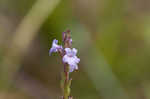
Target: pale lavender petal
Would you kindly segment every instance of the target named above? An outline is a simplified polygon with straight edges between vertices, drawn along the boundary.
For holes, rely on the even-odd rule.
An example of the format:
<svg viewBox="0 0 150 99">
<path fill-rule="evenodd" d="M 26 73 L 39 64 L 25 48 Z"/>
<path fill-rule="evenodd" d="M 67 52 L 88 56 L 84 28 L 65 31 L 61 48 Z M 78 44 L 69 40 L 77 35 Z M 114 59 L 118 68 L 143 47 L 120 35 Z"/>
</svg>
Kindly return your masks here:
<svg viewBox="0 0 150 99">
<path fill-rule="evenodd" d="M 71 49 L 69 48 L 65 48 L 66 54 L 67 54 L 71 53 Z"/>
<path fill-rule="evenodd" d="M 49 51 L 49 56 L 51 56 L 51 54 L 53 51 L 52 47 Z"/>
<path fill-rule="evenodd" d="M 64 63 L 67 63 L 68 61 L 68 56 L 66 55 L 64 55 L 62 60 L 63 60 Z"/>
<path fill-rule="evenodd" d="M 74 49 L 66 48 L 65 49 L 66 53 L 63 58 L 63 62 L 68 64 L 70 68 L 70 72 L 72 72 L 76 69 L 78 69 L 78 65 L 77 65 L 80 61 L 80 59 L 76 56 L 77 52 L 77 49 L 73 48 Z"/>
<path fill-rule="evenodd" d="M 54 39 L 53 41 L 53 45 L 54 43 L 57 44 L 58 42 L 58 40 Z"/>
<path fill-rule="evenodd" d="M 78 70 L 78 66 L 76 64 L 75 69 Z"/>
<path fill-rule="evenodd" d="M 77 53 L 77 49 L 73 48 L 72 51 L 73 56 L 76 56 Z"/>
<path fill-rule="evenodd" d="M 79 63 L 80 61 L 80 59 L 75 56 L 75 58 L 74 58 L 76 63 Z"/>
<path fill-rule="evenodd" d="M 74 67 L 73 69 L 70 65 L 69 72 L 73 72 L 74 71 Z"/>
<path fill-rule="evenodd" d="M 70 65 L 69 72 L 73 72 L 74 70 L 78 70 L 78 68 L 77 64 L 73 64 L 75 65 Z"/>
<path fill-rule="evenodd" d="M 61 46 L 57 44 L 58 42 L 58 40 L 54 39 L 52 43 L 52 46 L 50 50 L 49 51 L 49 55 L 51 55 L 51 53 L 56 52 L 58 52 L 59 49 L 63 49 L 62 46 Z"/>
<path fill-rule="evenodd" d="M 57 52 L 57 49 L 52 48 L 49 50 L 49 54 L 50 56 L 53 52 Z"/>
<path fill-rule="evenodd" d="M 72 44 L 72 39 L 70 39 L 69 42 L 70 43 Z"/>
</svg>

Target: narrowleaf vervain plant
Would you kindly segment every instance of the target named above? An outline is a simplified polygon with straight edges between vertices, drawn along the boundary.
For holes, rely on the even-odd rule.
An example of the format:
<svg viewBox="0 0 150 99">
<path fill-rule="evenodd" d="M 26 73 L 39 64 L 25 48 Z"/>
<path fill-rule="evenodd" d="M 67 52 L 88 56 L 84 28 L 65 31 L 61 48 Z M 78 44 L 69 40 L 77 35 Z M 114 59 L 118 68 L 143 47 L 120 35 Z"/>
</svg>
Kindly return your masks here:
<svg viewBox="0 0 150 99">
<path fill-rule="evenodd" d="M 58 40 L 54 39 L 52 43 L 52 46 L 49 51 L 49 55 L 51 55 L 52 52 L 58 52 L 60 55 L 62 59 L 62 61 L 64 68 L 64 72 L 62 74 L 61 86 L 63 94 L 62 99 L 73 99 L 73 98 L 70 94 L 71 89 L 70 88 L 71 84 L 71 80 L 72 80 L 69 76 L 70 73 L 78 69 L 78 65 L 77 65 L 80 61 L 80 59 L 76 56 L 77 52 L 77 49 L 73 48 L 72 47 L 72 41 L 71 34 L 70 30 L 66 30 L 68 31 L 62 33 L 62 37 L 63 47 L 62 45 L 58 45 Z"/>
</svg>

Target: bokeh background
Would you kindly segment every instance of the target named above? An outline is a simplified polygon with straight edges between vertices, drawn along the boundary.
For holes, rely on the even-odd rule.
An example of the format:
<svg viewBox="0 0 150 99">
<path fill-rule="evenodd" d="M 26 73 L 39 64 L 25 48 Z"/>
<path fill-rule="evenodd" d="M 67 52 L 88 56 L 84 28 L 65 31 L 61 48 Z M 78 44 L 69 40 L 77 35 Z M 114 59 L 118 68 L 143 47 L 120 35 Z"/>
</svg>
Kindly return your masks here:
<svg viewBox="0 0 150 99">
<path fill-rule="evenodd" d="M 61 41 L 62 32 L 66 31 L 68 29 L 72 31 L 73 46 L 78 49 L 78 57 L 80 57 L 81 61 L 79 65 L 79 70 L 71 74 L 73 80 L 71 88 L 74 99 L 150 99 L 150 0 L 0 0 L 0 99 L 60 99 L 61 93 L 60 84 L 61 74 L 63 67 L 61 63 L 61 59 L 58 54 L 49 55 L 49 51 L 53 39 L 55 38 Z"/>
</svg>

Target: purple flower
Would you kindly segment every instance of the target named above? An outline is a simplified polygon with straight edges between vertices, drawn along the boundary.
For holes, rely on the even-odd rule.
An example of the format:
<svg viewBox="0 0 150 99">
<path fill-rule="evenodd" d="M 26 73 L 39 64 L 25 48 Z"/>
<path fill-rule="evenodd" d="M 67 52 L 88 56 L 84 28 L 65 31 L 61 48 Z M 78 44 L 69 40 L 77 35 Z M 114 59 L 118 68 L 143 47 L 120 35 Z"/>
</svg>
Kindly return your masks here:
<svg viewBox="0 0 150 99">
<path fill-rule="evenodd" d="M 62 48 L 62 46 L 60 45 L 58 45 L 58 40 L 54 39 L 52 43 L 52 46 L 50 50 L 49 49 L 49 54 L 50 56 L 52 52 L 58 52 L 60 48 L 61 50 Z"/>
<path fill-rule="evenodd" d="M 78 69 L 78 65 L 77 65 L 80 61 L 80 59 L 76 56 L 77 52 L 77 49 L 73 48 L 74 49 L 66 48 L 65 49 L 66 54 L 63 56 L 63 61 L 64 63 L 68 63 L 70 67 L 70 68 L 69 72 L 73 72 L 73 71 Z"/>
</svg>

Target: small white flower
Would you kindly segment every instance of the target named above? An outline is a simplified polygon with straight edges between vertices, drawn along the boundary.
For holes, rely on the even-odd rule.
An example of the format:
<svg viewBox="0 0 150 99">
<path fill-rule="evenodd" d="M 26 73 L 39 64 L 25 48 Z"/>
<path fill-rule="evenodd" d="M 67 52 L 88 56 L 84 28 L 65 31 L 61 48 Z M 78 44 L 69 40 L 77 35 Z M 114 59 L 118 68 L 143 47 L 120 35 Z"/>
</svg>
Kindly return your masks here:
<svg viewBox="0 0 150 99">
<path fill-rule="evenodd" d="M 49 54 L 50 56 L 52 52 L 58 52 L 59 49 L 62 49 L 62 46 L 60 45 L 58 45 L 58 40 L 54 39 L 52 43 L 52 46 L 50 50 L 49 49 Z"/>
<path fill-rule="evenodd" d="M 65 49 L 66 54 L 64 55 L 63 60 L 64 63 L 68 63 L 70 67 L 70 71 L 68 72 L 73 72 L 73 71 L 78 69 L 78 65 L 77 65 L 80 61 L 80 59 L 76 56 L 77 52 L 77 49 L 73 48 L 74 49 L 66 48 Z"/>
</svg>

